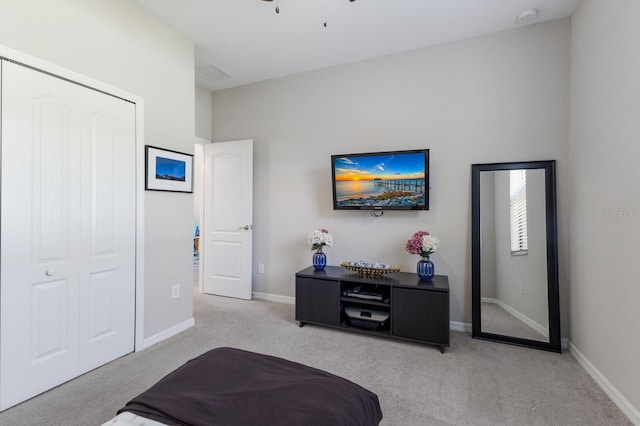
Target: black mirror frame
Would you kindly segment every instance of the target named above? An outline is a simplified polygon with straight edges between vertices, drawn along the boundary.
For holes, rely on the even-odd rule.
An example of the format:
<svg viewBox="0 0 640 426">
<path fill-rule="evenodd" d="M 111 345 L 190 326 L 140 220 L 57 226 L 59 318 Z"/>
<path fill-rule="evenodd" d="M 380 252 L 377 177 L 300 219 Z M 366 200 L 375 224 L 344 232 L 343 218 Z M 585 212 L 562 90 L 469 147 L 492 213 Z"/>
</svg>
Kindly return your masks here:
<svg viewBox="0 0 640 426">
<path fill-rule="evenodd" d="M 551 351 L 561 353 L 558 271 L 557 225 L 555 160 L 543 161 L 478 164 L 472 164 L 472 337 L 475 338 Z M 546 245 L 547 262 L 549 331 L 549 342 L 539 341 L 516 337 L 485 332 L 481 329 L 481 287 L 480 218 L 480 172 L 485 171 L 512 170 L 515 169 L 545 169 L 546 228 L 547 246 Z"/>
</svg>

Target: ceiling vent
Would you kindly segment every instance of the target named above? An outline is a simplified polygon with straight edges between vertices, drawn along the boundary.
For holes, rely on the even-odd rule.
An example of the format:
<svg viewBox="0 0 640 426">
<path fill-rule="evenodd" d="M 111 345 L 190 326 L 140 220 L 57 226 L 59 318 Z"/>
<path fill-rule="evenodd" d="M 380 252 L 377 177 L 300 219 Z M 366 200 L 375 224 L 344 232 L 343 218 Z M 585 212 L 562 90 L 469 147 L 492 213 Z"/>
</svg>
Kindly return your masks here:
<svg viewBox="0 0 640 426">
<path fill-rule="evenodd" d="M 209 64 L 201 65 L 195 67 L 196 76 L 210 83 L 219 81 L 230 78 L 230 76 L 214 66 Z"/>
</svg>

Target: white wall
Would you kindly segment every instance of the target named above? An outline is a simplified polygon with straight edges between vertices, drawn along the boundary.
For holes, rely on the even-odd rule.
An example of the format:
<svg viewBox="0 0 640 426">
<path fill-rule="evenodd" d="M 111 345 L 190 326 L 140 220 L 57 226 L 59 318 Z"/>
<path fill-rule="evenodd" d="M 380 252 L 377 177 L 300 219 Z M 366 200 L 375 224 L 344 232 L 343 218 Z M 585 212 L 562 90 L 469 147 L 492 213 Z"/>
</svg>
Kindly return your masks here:
<svg viewBox="0 0 640 426">
<path fill-rule="evenodd" d="M 200 138 L 211 141 L 212 137 L 212 94 L 210 90 L 201 86 L 197 85 L 195 87 L 195 135 Z"/>
<path fill-rule="evenodd" d="M 194 56 L 192 43 L 127 0 L 58 0 L 54 1 L 22 0 L 0 2 L 0 44 L 87 76 L 144 98 L 145 104 L 144 129 L 145 143 L 188 153 L 193 152 L 194 118 Z M 145 219 L 144 288 L 144 338 L 150 338 L 192 320 L 192 239 L 193 197 L 189 194 L 146 192 L 144 198 Z M 182 297 L 171 300 L 171 285 L 180 283 Z"/>
<path fill-rule="evenodd" d="M 359 259 L 398 264 L 404 271 L 414 271 L 418 258 L 405 252 L 405 243 L 413 233 L 423 228 L 441 238 L 441 249 L 432 256 L 438 274 L 448 275 L 451 287 L 451 320 L 471 323 L 470 190 L 470 167 L 472 163 L 557 159 L 561 215 L 565 214 L 563 195 L 566 169 L 566 148 L 568 136 L 570 24 L 566 19 L 397 55 L 220 91 L 213 94 L 213 141 L 254 139 L 254 263 L 265 263 L 265 274 L 254 273 L 254 291 L 289 296 L 294 295 L 294 273 L 310 265 L 312 255 L 305 235 L 319 226 L 328 229 L 335 238 L 335 246 L 326 250 L 330 264 Z M 388 212 L 376 219 L 365 212 L 332 210 L 330 154 L 424 148 L 431 148 L 431 210 L 424 212 Z M 565 240 L 560 219 L 560 251 L 563 258 Z M 566 282 L 565 271 L 561 271 L 561 286 Z"/>
<path fill-rule="evenodd" d="M 194 218 L 193 223 L 201 227 L 201 218 L 203 182 L 204 152 L 202 144 L 210 143 L 212 139 L 212 94 L 210 90 L 196 84 L 195 89 L 195 134 L 196 136 L 194 154 Z"/>
<path fill-rule="evenodd" d="M 571 127 L 570 153 L 571 169 L 571 239 L 570 335 L 572 351 L 583 357 L 583 363 L 626 411 L 636 424 L 640 424 L 640 317 L 639 313 L 640 287 L 638 280 L 638 254 L 640 250 L 640 120 L 640 23 L 640 3 L 636 0 L 620 0 L 604 1 L 583 0 L 572 18 Z"/>
</svg>

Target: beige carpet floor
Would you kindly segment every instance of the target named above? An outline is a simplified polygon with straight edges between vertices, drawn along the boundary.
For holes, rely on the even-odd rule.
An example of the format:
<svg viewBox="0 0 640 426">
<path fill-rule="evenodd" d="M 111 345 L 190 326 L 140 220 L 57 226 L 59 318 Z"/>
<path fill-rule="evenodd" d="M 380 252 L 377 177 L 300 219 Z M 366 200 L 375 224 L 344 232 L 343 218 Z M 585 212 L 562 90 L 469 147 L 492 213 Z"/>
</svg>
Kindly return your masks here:
<svg viewBox="0 0 640 426">
<path fill-rule="evenodd" d="M 391 340 L 309 325 L 299 328 L 294 320 L 294 306 L 263 301 L 243 301 L 194 293 L 196 326 L 141 352 L 128 355 L 8 410 L 0 413 L 0 424 L 9 426 L 32 425 L 99 425 L 108 420 L 131 398 L 186 361 L 214 347 L 229 346 L 282 357 L 334 373 L 364 386 L 378 395 L 384 415 L 382 426 L 457 425 L 632 425 L 626 417 L 568 353 L 559 354 L 473 339 L 467 333 L 451 332 L 451 347 L 442 355 L 438 347 Z"/>
</svg>

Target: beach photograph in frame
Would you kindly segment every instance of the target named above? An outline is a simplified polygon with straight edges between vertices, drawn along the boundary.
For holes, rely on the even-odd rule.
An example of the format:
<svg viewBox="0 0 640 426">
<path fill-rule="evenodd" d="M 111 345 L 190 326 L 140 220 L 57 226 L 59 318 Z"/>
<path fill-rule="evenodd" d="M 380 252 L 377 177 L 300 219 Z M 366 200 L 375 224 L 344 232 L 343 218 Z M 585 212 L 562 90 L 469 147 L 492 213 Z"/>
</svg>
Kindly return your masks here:
<svg viewBox="0 0 640 426">
<path fill-rule="evenodd" d="M 146 168 L 145 183 L 145 190 L 193 193 L 193 155 L 146 145 L 145 148 L 145 164 Z"/>
</svg>

